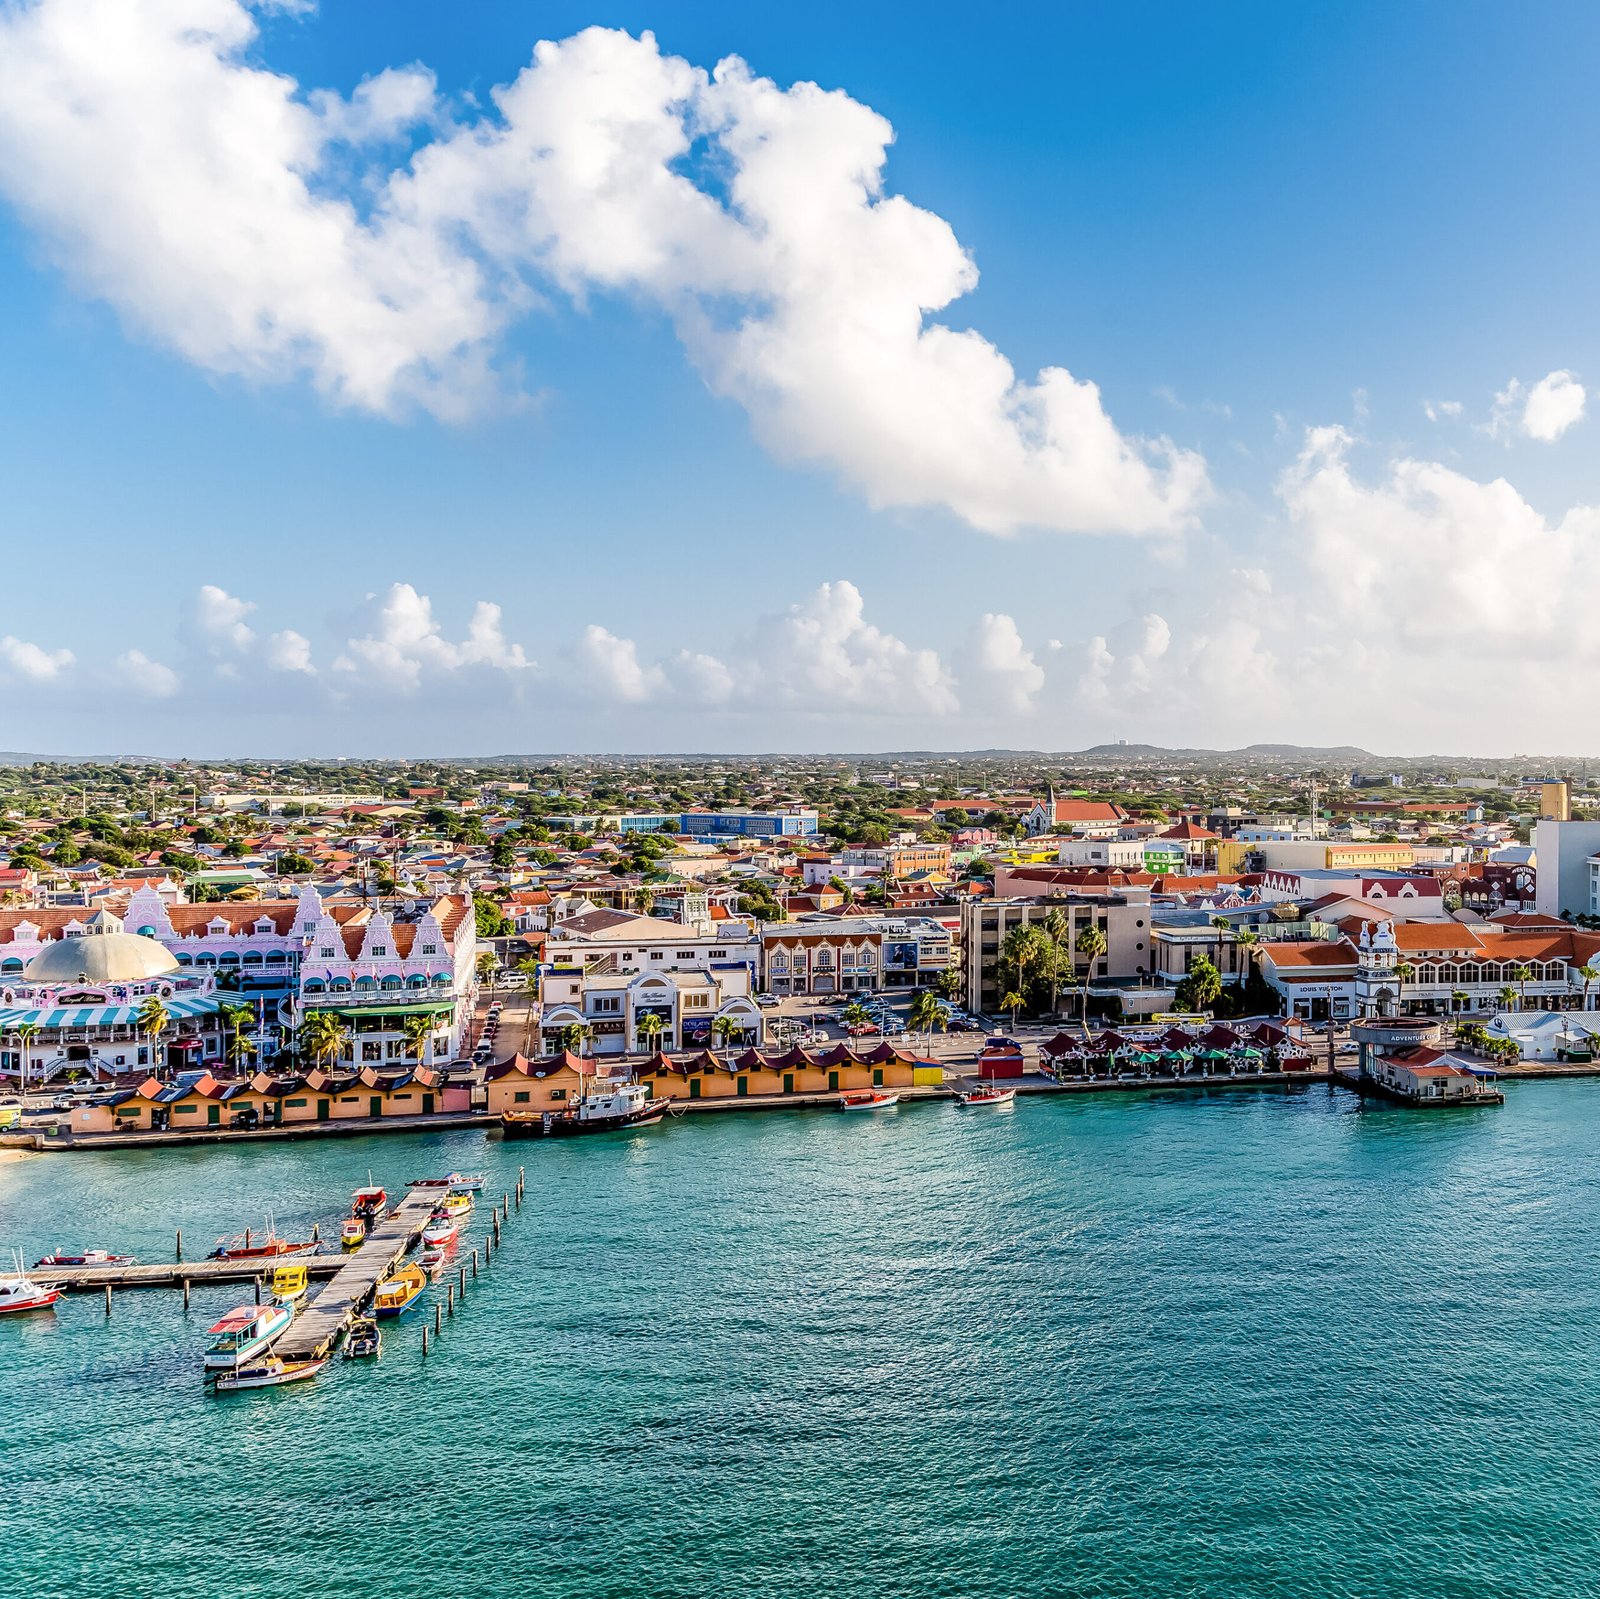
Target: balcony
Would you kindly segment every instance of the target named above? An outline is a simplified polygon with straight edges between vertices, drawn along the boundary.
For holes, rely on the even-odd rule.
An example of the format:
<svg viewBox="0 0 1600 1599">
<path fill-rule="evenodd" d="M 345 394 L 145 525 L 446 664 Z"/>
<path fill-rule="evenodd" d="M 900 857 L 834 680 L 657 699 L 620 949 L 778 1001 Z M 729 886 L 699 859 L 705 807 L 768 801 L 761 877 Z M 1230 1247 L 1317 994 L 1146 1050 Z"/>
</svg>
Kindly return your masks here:
<svg viewBox="0 0 1600 1599">
<path fill-rule="evenodd" d="M 455 997 L 451 984 L 431 984 L 425 987 L 335 990 L 304 993 L 301 997 L 306 1011 L 321 1010 L 362 1010 L 439 1008 L 454 1005 Z"/>
</svg>

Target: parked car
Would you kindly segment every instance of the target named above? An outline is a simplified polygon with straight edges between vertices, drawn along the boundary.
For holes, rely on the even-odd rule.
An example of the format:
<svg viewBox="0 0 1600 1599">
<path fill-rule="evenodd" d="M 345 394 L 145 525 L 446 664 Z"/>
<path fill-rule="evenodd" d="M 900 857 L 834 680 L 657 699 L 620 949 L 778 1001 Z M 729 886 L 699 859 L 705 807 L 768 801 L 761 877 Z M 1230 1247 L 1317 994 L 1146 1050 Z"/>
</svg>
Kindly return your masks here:
<svg viewBox="0 0 1600 1599">
<path fill-rule="evenodd" d="M 762 1008 L 777 1008 L 781 1003 L 777 996 L 770 993 L 762 992 L 755 995 L 755 1003 Z"/>
<path fill-rule="evenodd" d="M 881 1029 L 876 1022 L 862 1022 L 850 1026 L 847 1030 L 849 1036 L 853 1037 L 874 1036 L 880 1033 Z"/>
</svg>

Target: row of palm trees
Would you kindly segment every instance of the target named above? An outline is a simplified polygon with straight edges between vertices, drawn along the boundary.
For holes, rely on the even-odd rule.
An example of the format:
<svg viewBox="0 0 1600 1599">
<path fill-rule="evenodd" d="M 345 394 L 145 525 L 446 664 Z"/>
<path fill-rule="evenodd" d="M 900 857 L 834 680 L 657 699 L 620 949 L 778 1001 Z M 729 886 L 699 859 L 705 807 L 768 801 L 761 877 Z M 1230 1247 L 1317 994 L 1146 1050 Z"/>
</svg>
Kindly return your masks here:
<svg viewBox="0 0 1600 1599">
<path fill-rule="evenodd" d="M 1087 963 L 1081 978 L 1077 971 L 1077 961 L 1067 961 L 1066 956 L 1072 923 L 1068 913 L 1058 908 L 1050 910 L 1041 922 L 1014 927 L 1006 936 L 1000 952 L 1009 977 L 999 1001 L 999 1008 L 1010 1012 L 1014 1029 L 1031 980 L 1047 974 L 1050 985 L 1050 1014 L 1058 1013 L 1063 964 L 1067 966 L 1080 996 L 1080 1023 L 1087 1032 L 1087 1002 L 1089 982 L 1096 962 L 1108 952 L 1106 934 L 1093 924 L 1083 927 L 1069 945 L 1075 956 Z"/>
<path fill-rule="evenodd" d="M 580 1055 L 593 1037 L 593 1029 L 586 1023 L 572 1022 L 562 1027 L 556 1035 L 556 1043 L 561 1050 Z M 732 1016 L 725 1015 L 714 1019 L 710 1029 L 711 1035 L 725 1051 L 730 1051 L 735 1044 L 743 1039 L 746 1029 L 744 1024 Z M 635 1032 L 643 1045 L 652 1051 L 659 1046 L 659 1041 L 666 1027 L 665 1019 L 654 1011 L 641 1014 L 635 1021 Z"/>
</svg>

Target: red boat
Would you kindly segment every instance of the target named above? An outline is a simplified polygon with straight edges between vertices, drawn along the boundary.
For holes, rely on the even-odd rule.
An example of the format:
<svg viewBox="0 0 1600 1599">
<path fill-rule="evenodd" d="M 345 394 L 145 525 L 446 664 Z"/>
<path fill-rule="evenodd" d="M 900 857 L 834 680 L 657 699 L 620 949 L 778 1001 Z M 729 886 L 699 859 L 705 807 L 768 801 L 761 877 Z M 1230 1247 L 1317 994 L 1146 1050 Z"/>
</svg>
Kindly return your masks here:
<svg viewBox="0 0 1600 1599">
<path fill-rule="evenodd" d="M 0 1276 L 0 1314 L 18 1313 L 45 1309 L 53 1305 L 61 1296 L 59 1289 L 35 1283 L 22 1274 L 20 1256 L 16 1261 L 14 1274 Z"/>
<path fill-rule="evenodd" d="M 381 1186 L 371 1186 L 356 1190 L 352 1199 L 352 1215 L 371 1221 L 383 1219 L 387 1205 L 387 1193 Z"/>
<path fill-rule="evenodd" d="M 869 1111 L 889 1108 L 898 1104 L 900 1095 L 896 1092 L 879 1089 L 849 1092 L 842 1094 L 838 1102 L 838 1108 L 843 1111 Z"/>
<path fill-rule="evenodd" d="M 965 1106 L 993 1106 L 1008 1105 L 1014 1103 L 1016 1096 L 1016 1088 L 1001 1088 L 990 1086 L 983 1086 L 958 1093 L 958 1104 Z"/>
<path fill-rule="evenodd" d="M 315 1241 L 295 1242 L 279 1238 L 270 1227 L 263 1236 L 248 1230 L 230 1240 L 221 1240 L 208 1258 L 220 1260 L 247 1260 L 270 1259 L 291 1255 L 315 1253 L 319 1246 Z"/>
</svg>

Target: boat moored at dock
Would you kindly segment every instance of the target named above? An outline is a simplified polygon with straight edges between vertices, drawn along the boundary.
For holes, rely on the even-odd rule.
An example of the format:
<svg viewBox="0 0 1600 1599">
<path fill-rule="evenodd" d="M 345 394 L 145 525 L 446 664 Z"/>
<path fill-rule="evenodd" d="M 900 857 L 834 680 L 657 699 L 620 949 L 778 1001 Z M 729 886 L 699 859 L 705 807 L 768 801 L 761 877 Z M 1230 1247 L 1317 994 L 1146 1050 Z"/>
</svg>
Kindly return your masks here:
<svg viewBox="0 0 1600 1599">
<path fill-rule="evenodd" d="M 412 1308 L 427 1287 L 427 1275 L 417 1266 L 407 1264 L 378 1286 L 374 1294 L 372 1310 L 375 1318 L 397 1318 Z"/>
<path fill-rule="evenodd" d="M 347 1250 L 358 1249 L 367 1237 L 367 1221 L 363 1218 L 353 1215 L 344 1219 L 341 1225 L 341 1247 Z"/>
<path fill-rule="evenodd" d="M 436 1209 L 423 1229 L 419 1239 L 425 1250 L 441 1250 L 456 1238 L 459 1230 L 459 1222 L 445 1210 Z"/>
<path fill-rule="evenodd" d="M 57 1288 L 36 1283 L 26 1276 L 22 1267 L 22 1258 L 19 1251 L 14 1258 L 14 1269 L 10 1274 L 0 1275 L 0 1315 L 45 1310 L 54 1305 L 62 1295 Z"/>
<path fill-rule="evenodd" d="M 879 1089 L 845 1092 L 838 1101 L 838 1109 L 842 1111 L 873 1111 L 890 1108 L 898 1104 L 900 1097 L 898 1092 Z"/>
<path fill-rule="evenodd" d="M 279 1304 L 292 1304 L 306 1294 L 308 1283 L 308 1273 L 304 1261 L 296 1261 L 286 1264 L 280 1264 L 274 1269 L 270 1286 L 271 1297 Z"/>
<path fill-rule="evenodd" d="M 963 1107 L 1007 1106 L 1016 1103 L 1016 1088 L 1001 1088 L 986 1084 L 981 1086 L 959 1092 L 957 1096 L 957 1103 Z"/>
<path fill-rule="evenodd" d="M 269 1260 L 291 1255 L 315 1253 L 319 1246 L 315 1240 L 295 1242 L 278 1237 L 270 1221 L 264 1234 L 249 1229 L 230 1239 L 221 1239 L 208 1258 L 222 1260 Z"/>
<path fill-rule="evenodd" d="M 228 1313 L 208 1331 L 215 1340 L 206 1352 L 204 1363 L 208 1371 L 235 1371 L 266 1350 L 291 1324 L 294 1314 L 290 1305 L 275 1304 L 241 1306 Z"/>
<path fill-rule="evenodd" d="M 667 1112 L 671 1101 L 653 1099 L 647 1087 L 639 1083 L 619 1083 L 606 1093 L 587 1096 L 569 1109 L 560 1111 L 532 1112 L 506 1111 L 501 1118 L 505 1138 L 565 1136 L 650 1126 L 659 1122 Z"/>
<path fill-rule="evenodd" d="M 102 1265 L 117 1266 L 129 1266 L 137 1264 L 137 1258 L 132 1255 L 110 1253 L 103 1250 L 65 1251 L 58 1249 L 49 1256 L 43 1257 L 35 1263 L 36 1267 L 61 1267 Z"/>
<path fill-rule="evenodd" d="M 376 1358 L 381 1354 L 382 1342 L 382 1332 L 376 1321 L 368 1317 L 361 1317 L 352 1321 L 347 1331 L 343 1349 L 344 1358 L 348 1360 Z"/>
<path fill-rule="evenodd" d="M 218 1393 L 277 1386 L 313 1378 L 327 1363 L 326 1356 L 303 1361 L 285 1361 L 271 1354 L 218 1376 L 213 1386 Z"/>
</svg>

